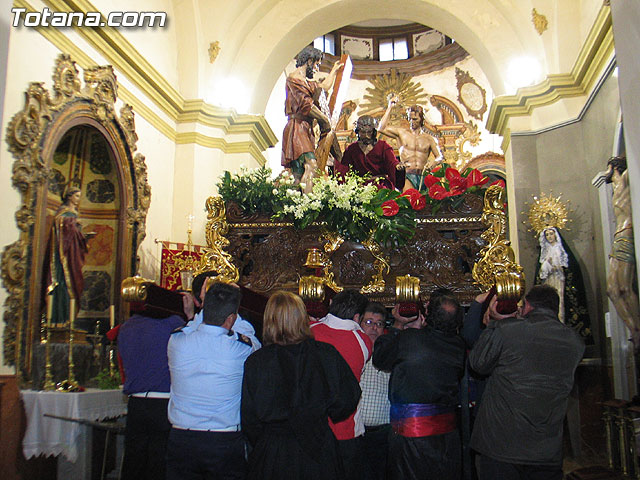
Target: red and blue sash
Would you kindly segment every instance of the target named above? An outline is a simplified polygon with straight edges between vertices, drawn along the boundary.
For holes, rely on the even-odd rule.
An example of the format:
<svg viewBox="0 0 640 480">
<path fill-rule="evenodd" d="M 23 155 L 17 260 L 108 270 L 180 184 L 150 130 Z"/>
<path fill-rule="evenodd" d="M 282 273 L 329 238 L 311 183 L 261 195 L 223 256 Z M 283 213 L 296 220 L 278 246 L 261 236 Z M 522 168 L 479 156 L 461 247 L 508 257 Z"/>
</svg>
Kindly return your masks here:
<svg viewBox="0 0 640 480">
<path fill-rule="evenodd" d="M 456 430 L 456 420 L 455 407 L 433 404 L 392 404 L 390 411 L 390 419 L 392 427 L 395 433 L 407 437 L 420 437 L 444 434 Z"/>
</svg>

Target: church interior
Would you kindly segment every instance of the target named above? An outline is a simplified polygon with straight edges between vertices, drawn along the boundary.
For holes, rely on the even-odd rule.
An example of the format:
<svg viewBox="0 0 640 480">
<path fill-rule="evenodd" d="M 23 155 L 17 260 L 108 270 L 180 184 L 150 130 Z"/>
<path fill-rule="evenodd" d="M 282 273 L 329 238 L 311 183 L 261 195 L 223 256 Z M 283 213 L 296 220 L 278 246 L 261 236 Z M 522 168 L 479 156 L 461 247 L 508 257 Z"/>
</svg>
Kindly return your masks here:
<svg viewBox="0 0 640 480">
<path fill-rule="evenodd" d="M 134 0 L 12 0 L 0 12 L 0 119 L 3 141 L 0 150 L 0 242 L 2 253 L 0 388 L 0 462 L 5 478 L 55 478 L 55 457 L 25 460 L 22 442 L 27 422 L 20 392 L 46 384 L 47 362 L 63 377 L 73 352 L 79 371 L 89 367 L 98 337 L 126 318 L 128 306 L 120 297 L 122 280 L 137 275 L 171 289 L 180 277 L 179 266 L 167 273 L 167 256 L 211 248 L 213 207 L 208 199 L 217 194 L 223 174 L 268 167 L 274 177 L 281 172 L 286 77 L 296 68 L 295 56 L 309 44 L 324 52 L 319 79 L 348 54 L 351 73 L 339 95 L 334 132 L 341 151 L 357 140 L 355 125 L 360 116 L 369 115 L 379 123 L 394 95 L 402 104 L 390 112 L 391 125 L 408 128 L 402 107 L 421 105 L 424 111 L 424 131 L 436 140 L 442 161 L 459 170 L 476 169 L 493 182 L 501 180 L 504 187 L 505 236 L 529 288 L 538 276 L 542 231 L 556 226 L 582 279 L 578 300 L 581 317 L 570 324 L 584 336 L 588 347 L 578 368 L 566 428 L 565 454 L 574 467 L 600 464 L 640 476 L 635 449 L 628 459 L 610 448 L 612 418 L 626 418 L 633 429 L 633 414 L 623 408 L 637 393 L 638 376 L 629 326 L 639 326 L 640 317 L 625 323 L 607 294 L 610 258 L 617 220 L 611 183 L 603 182 L 609 157 L 626 156 L 632 220 L 640 221 L 640 148 L 639 65 L 635 51 L 640 42 L 640 7 L 635 0 L 405 0 L 394 2 L 379 0 Z M 482 289 L 470 274 L 480 248 L 482 204 L 477 202 L 467 211 L 442 211 L 417 224 L 420 255 L 408 247 L 402 251 L 412 262 L 393 260 L 379 298 L 393 305 L 394 275 L 416 276 L 425 295 L 438 286 L 452 287 L 467 305 Z M 42 270 L 54 215 L 70 184 L 82 190 L 77 216 L 85 232 L 92 232 L 82 270 L 84 285 L 75 322 L 77 348 L 69 349 L 69 334 L 45 325 Z M 258 291 L 271 292 L 277 285 L 296 290 L 308 246 L 321 246 L 317 229 L 303 235 L 280 231 L 269 241 L 268 216 L 256 220 L 227 210 L 232 227 L 226 247 L 240 271 L 240 284 Z M 51 26 L 39 20 L 44 12 L 99 12 L 103 19 L 120 10 L 128 20 L 143 12 L 164 12 L 167 22 L 151 26 Z M 380 251 L 368 246 L 370 254 L 343 252 L 344 260 L 335 260 L 338 283 L 361 288 L 376 271 L 381 279 Z M 468 256 L 460 273 L 437 256 Z M 563 219 L 552 225 L 544 224 L 545 204 Z M 626 280 L 637 296 L 638 268 Z M 397 139 L 385 138 L 398 154 L 402 147 Z M 444 227 L 446 217 L 459 217 L 457 225 Z M 273 254 L 279 247 L 291 251 L 289 257 Z M 636 236 L 632 249 L 640 256 L 640 240 Z M 438 232 L 424 230 L 434 223 L 440 225 Z"/>
</svg>

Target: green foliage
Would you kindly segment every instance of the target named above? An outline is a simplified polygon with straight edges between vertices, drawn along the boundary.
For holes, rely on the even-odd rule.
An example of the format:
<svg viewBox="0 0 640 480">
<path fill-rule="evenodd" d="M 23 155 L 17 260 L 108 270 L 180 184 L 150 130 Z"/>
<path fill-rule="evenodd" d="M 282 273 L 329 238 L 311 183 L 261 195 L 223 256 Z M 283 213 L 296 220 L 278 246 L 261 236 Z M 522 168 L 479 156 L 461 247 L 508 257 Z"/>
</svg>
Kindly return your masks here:
<svg viewBox="0 0 640 480">
<path fill-rule="evenodd" d="M 230 201 L 234 202 L 248 212 L 255 212 L 265 214 L 272 214 L 274 211 L 274 203 L 276 199 L 273 192 L 274 188 L 274 184 L 271 179 L 272 171 L 267 167 L 262 167 L 252 170 L 241 169 L 240 174 L 235 174 L 225 171 L 220 181 L 217 185 L 219 193 L 225 201 Z"/>
<path fill-rule="evenodd" d="M 107 390 L 108 389 L 117 389 L 121 386 L 121 381 L 119 375 L 111 375 L 108 368 L 106 368 L 98 373 L 92 380 L 92 383 L 97 383 L 99 389 Z"/>
<path fill-rule="evenodd" d="M 463 201 L 462 192 L 482 193 L 482 186 L 487 179 L 475 170 L 467 169 L 462 174 L 445 164 L 430 173 L 432 184 L 427 197 L 413 188 L 402 194 L 394 190 L 380 189 L 368 183 L 367 179 L 352 173 L 346 175 L 340 183 L 336 177 L 316 177 L 311 193 L 305 194 L 301 190 L 304 186 L 295 185 L 292 175 L 285 171 L 276 180 L 271 179 L 272 171 L 266 167 L 250 170 L 243 169 L 237 174 L 225 172 L 217 185 L 219 193 L 226 202 L 235 202 L 246 211 L 271 215 L 274 220 L 292 221 L 296 228 L 303 229 L 315 222 L 321 222 L 330 231 L 335 232 L 347 240 L 362 242 L 372 237 L 379 245 L 400 245 L 405 243 L 414 235 L 416 226 L 416 212 L 429 205 L 432 213 L 436 213 L 444 202 L 458 204 Z"/>
</svg>

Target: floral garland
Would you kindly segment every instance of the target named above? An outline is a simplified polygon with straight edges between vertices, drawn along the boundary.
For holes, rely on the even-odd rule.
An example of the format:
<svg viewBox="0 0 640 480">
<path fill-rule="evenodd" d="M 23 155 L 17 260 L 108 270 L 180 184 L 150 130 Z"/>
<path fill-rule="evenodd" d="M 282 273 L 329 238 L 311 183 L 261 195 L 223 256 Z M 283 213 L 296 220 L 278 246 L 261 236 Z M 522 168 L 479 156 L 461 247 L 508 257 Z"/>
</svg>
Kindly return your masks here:
<svg viewBox="0 0 640 480">
<path fill-rule="evenodd" d="M 219 193 L 225 201 L 235 202 L 246 211 L 273 215 L 272 219 L 292 221 L 296 228 L 303 229 L 315 222 L 321 222 L 328 229 L 351 241 L 362 242 L 370 238 L 382 245 L 403 244 L 413 236 L 416 226 L 416 213 L 430 205 L 432 214 L 436 212 L 444 201 L 455 197 L 454 203 L 460 203 L 464 192 L 483 193 L 479 190 L 489 181 L 476 169 L 467 169 L 461 174 L 455 169 L 446 164 L 441 164 L 426 176 L 424 182 L 429 192 L 426 196 L 412 188 L 402 193 L 384 188 L 379 189 L 367 179 L 352 173 L 346 174 L 343 179 L 332 177 L 320 177 L 316 179 L 309 195 L 302 192 L 304 185 L 295 185 L 293 176 L 285 170 L 275 179 L 271 179 L 272 171 L 266 167 L 250 170 L 242 168 L 238 174 L 224 173 L 217 185 Z"/>
<path fill-rule="evenodd" d="M 446 163 L 442 163 L 431 170 L 424 180 L 424 184 L 428 190 L 429 202 L 432 206 L 431 212 L 436 213 L 440 208 L 445 200 L 452 198 L 452 205 L 456 208 L 463 200 L 462 194 L 467 193 L 481 194 L 485 184 L 490 180 L 477 169 L 466 168 L 462 174 L 456 169 Z M 504 188 L 504 181 L 498 180 L 490 185 L 499 184 Z"/>
</svg>

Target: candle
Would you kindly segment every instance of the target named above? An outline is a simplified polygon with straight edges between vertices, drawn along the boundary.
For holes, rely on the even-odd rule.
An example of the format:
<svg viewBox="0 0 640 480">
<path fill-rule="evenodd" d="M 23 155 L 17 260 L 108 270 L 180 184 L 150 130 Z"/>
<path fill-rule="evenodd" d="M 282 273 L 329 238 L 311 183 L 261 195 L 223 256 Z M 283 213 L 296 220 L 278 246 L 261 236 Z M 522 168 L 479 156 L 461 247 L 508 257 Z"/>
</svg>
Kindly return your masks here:
<svg viewBox="0 0 640 480">
<path fill-rule="evenodd" d="M 50 327 L 51 325 L 52 316 L 53 304 L 53 299 L 52 295 L 47 295 L 46 300 L 47 298 L 47 326 Z"/>
<path fill-rule="evenodd" d="M 194 216 L 191 212 L 187 217 L 188 221 L 188 230 L 192 230 L 192 223 L 195 217 Z"/>
<path fill-rule="evenodd" d="M 71 297 L 70 302 L 70 328 L 72 328 L 76 318 L 76 299 Z"/>
<path fill-rule="evenodd" d="M 110 327 L 112 329 L 114 328 L 115 324 L 115 307 L 114 305 L 110 305 L 109 309 Z"/>
</svg>

